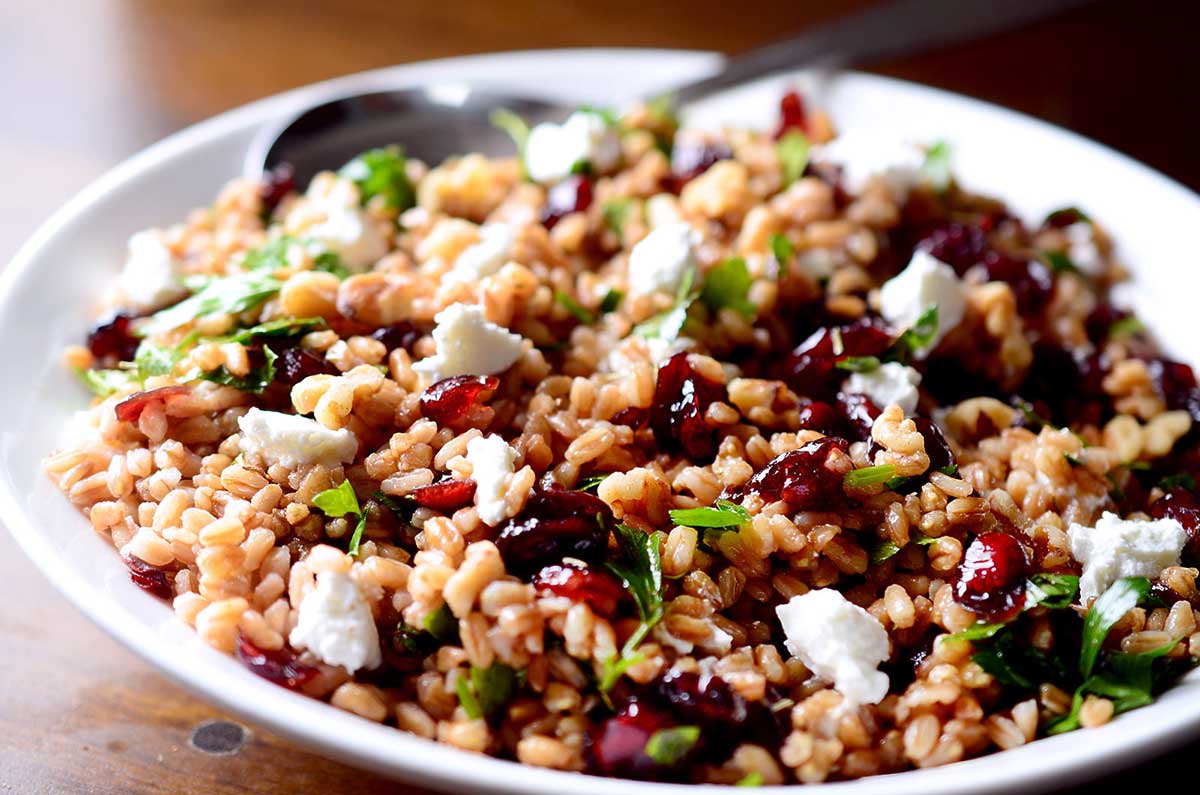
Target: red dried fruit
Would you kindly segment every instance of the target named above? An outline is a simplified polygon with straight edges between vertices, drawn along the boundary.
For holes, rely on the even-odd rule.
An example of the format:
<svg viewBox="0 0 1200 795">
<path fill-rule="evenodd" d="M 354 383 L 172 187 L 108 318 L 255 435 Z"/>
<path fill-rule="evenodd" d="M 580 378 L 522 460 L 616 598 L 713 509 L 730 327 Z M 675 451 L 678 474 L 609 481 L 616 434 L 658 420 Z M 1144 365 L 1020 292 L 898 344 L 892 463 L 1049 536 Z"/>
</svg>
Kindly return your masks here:
<svg viewBox="0 0 1200 795">
<path fill-rule="evenodd" d="M 984 255 L 992 249 L 987 234 L 980 225 L 950 222 L 932 229 L 916 246 L 925 251 L 935 258 L 951 266 L 961 275 L 975 265 L 983 261 Z"/>
<path fill-rule="evenodd" d="M 297 347 L 290 347 L 283 350 L 277 355 L 275 381 L 292 386 L 309 376 L 321 374 L 335 375 L 339 372 L 335 366 L 318 353 Z"/>
<path fill-rule="evenodd" d="M 1035 405 L 1040 415 L 1057 424 L 1100 424 L 1111 401 L 1103 387 L 1106 366 L 1100 355 L 1068 350 L 1051 341 L 1041 340 L 1033 346 L 1034 359 L 1026 377 L 1016 391 L 1025 400 Z"/>
<path fill-rule="evenodd" d="M 131 331 L 131 321 L 138 316 L 125 313 L 116 313 L 95 325 L 88 334 L 87 343 L 89 351 L 98 359 L 114 364 L 119 361 L 133 361 L 140 341 Z"/>
<path fill-rule="evenodd" d="M 174 590 L 167 572 L 161 568 L 150 564 L 132 555 L 126 555 L 121 558 L 129 569 L 131 581 L 141 589 L 164 600 L 170 600 L 174 595 Z"/>
<path fill-rule="evenodd" d="M 448 479 L 413 489 L 407 496 L 419 505 L 447 514 L 451 513 L 470 504 L 474 497 L 477 486 L 475 479 L 467 478 L 465 479 Z"/>
<path fill-rule="evenodd" d="M 956 460 L 947 440 L 938 425 L 928 418 L 914 416 L 913 421 L 917 429 L 923 435 L 926 453 L 930 459 L 929 472 L 943 470 L 948 467 L 956 465 Z"/>
<path fill-rule="evenodd" d="M 845 424 L 853 431 L 854 438 L 858 440 L 871 440 L 871 432 L 874 422 L 881 413 L 881 409 L 866 395 L 854 393 L 849 394 L 839 393 L 837 401 L 845 420 Z"/>
<path fill-rule="evenodd" d="M 190 389 L 185 386 L 163 386 L 155 389 L 136 392 L 116 405 L 114 410 L 116 417 L 119 421 L 136 423 L 147 406 L 154 401 L 160 401 L 165 404 L 174 398 L 190 394 Z"/>
<path fill-rule="evenodd" d="M 843 416 L 834 406 L 822 401 L 813 401 L 805 399 L 799 410 L 799 428 L 819 431 L 827 435 L 836 435 L 841 433 L 843 429 Z"/>
<path fill-rule="evenodd" d="M 698 725 L 709 730 L 734 729 L 745 723 L 748 713 L 747 702 L 722 679 L 715 676 L 702 676 L 693 672 L 670 671 L 658 682 L 658 694 L 672 709 L 673 714 L 681 723 Z"/>
<path fill-rule="evenodd" d="M 259 648 L 244 636 L 240 636 L 235 652 L 238 659 L 255 674 L 276 684 L 291 690 L 298 690 L 319 674 L 318 668 L 300 662 L 297 654 L 286 646 L 278 650 L 268 651 Z"/>
<path fill-rule="evenodd" d="M 730 491 L 729 496 L 736 499 L 751 494 L 757 494 L 767 501 L 785 500 L 798 510 L 821 510 L 835 507 L 844 501 L 843 474 L 828 467 L 829 458 L 845 453 L 849 443 L 844 439 L 835 437 L 825 437 L 811 442 L 798 449 L 779 455 L 742 486 Z"/>
<path fill-rule="evenodd" d="M 1167 406 L 1169 410 L 1187 410 L 1194 420 L 1200 422 L 1200 395 L 1193 369 L 1188 365 L 1178 362 L 1160 358 L 1147 362 L 1147 368 Z"/>
<path fill-rule="evenodd" d="M 1173 519 L 1179 522 L 1189 537 L 1185 558 L 1195 559 L 1200 556 L 1200 503 L 1195 494 L 1183 488 L 1178 487 L 1169 491 L 1150 506 L 1149 513 L 1153 519 Z"/>
<path fill-rule="evenodd" d="M 491 397 L 499 386 L 499 379 L 494 376 L 460 375 L 441 380 L 433 384 L 424 391 L 419 399 L 423 415 L 441 425 L 450 425 L 469 418 L 474 408 Z"/>
<path fill-rule="evenodd" d="M 630 406 L 617 412 L 610 421 L 614 424 L 623 425 L 637 430 L 645 427 L 649 420 L 650 412 L 650 408 Z"/>
<path fill-rule="evenodd" d="M 401 321 L 397 323 L 376 329 L 370 336 L 374 339 L 383 343 L 389 352 L 398 348 L 402 348 L 411 354 L 413 348 L 423 335 L 419 328 L 407 321 Z"/>
<path fill-rule="evenodd" d="M 877 318 L 865 318 L 848 326 L 818 329 L 791 353 L 784 364 L 784 379 L 792 389 L 802 396 L 827 402 L 832 401 L 841 383 L 848 373 L 836 367 L 837 363 L 851 357 L 879 356 L 891 346 L 893 338 L 891 332 Z"/>
<path fill-rule="evenodd" d="M 589 604 L 594 613 L 610 619 L 615 614 L 620 603 L 626 599 L 627 592 L 621 582 L 604 569 L 592 568 L 575 561 L 565 561 L 560 564 L 549 565 L 540 570 L 531 581 L 539 592 L 565 597 L 573 601 Z"/>
<path fill-rule="evenodd" d="M 807 119 L 803 101 L 799 93 L 793 90 L 784 94 L 780 102 L 780 119 L 779 124 L 774 135 L 775 139 L 782 138 L 789 130 L 797 130 L 803 133 L 807 133 Z"/>
<path fill-rule="evenodd" d="M 715 429 L 709 426 L 705 418 L 709 406 L 714 402 L 727 400 L 727 392 L 724 383 L 708 379 L 690 365 L 687 353 L 681 352 L 673 356 L 659 368 L 650 419 L 655 438 L 663 448 L 682 451 L 696 462 L 710 460 L 717 450 L 717 434 Z"/>
<path fill-rule="evenodd" d="M 646 744 L 655 732 L 672 727 L 673 723 L 667 714 L 637 701 L 632 701 L 624 707 L 620 713 L 604 721 L 591 732 L 590 759 L 593 769 L 602 775 L 649 780 L 660 780 L 670 776 L 671 770 L 646 755 Z"/>
<path fill-rule="evenodd" d="M 593 198 L 592 181 L 584 175 L 573 175 L 556 184 L 547 191 L 546 203 L 542 213 L 541 222 L 548 229 L 552 229 L 563 216 L 573 212 L 584 212 L 591 206 Z"/>
<path fill-rule="evenodd" d="M 733 153 L 726 143 L 705 138 L 697 138 L 686 136 L 681 136 L 676 139 L 671 155 L 671 168 L 670 189 L 677 193 L 690 181 L 706 171 L 713 165 L 722 160 L 732 159 Z"/>
<path fill-rule="evenodd" d="M 982 264 L 989 281 L 1000 281 L 1009 284 L 1016 298 L 1018 310 L 1022 315 L 1030 316 L 1040 313 L 1049 301 L 1054 289 L 1054 275 L 1048 267 L 1037 259 L 1020 259 L 995 251 L 989 251 L 984 256 Z"/>
<path fill-rule="evenodd" d="M 568 557 L 595 563 L 603 559 L 607 551 L 608 539 L 615 523 L 611 509 L 599 498 L 587 493 L 562 489 L 535 490 L 522 512 L 502 526 L 496 541 L 508 571 L 527 576 L 547 565 L 557 563 Z"/>
<path fill-rule="evenodd" d="M 1003 621 L 1011 618 L 1023 608 L 1025 600 L 1025 587 L 1028 563 L 1025 551 L 1017 539 L 1003 532 L 989 532 L 978 535 L 966 550 L 955 589 L 956 600 L 984 621 Z"/>
<path fill-rule="evenodd" d="M 259 186 L 259 196 L 262 203 L 264 215 L 269 217 L 288 194 L 295 192 L 296 186 L 294 175 L 294 169 L 290 163 L 281 163 L 263 174 Z"/>
</svg>

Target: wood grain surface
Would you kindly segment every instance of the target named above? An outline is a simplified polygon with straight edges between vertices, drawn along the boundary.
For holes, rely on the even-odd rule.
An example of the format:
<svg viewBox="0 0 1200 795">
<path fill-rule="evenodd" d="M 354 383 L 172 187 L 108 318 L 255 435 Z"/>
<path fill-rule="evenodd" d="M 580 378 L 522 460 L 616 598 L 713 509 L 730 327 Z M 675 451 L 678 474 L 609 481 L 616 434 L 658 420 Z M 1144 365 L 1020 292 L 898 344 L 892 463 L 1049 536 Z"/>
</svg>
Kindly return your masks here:
<svg viewBox="0 0 1200 795">
<path fill-rule="evenodd" d="M 636 1 L 440 0 L 436 3 L 356 0 L 299 0 L 287 3 L 240 0 L 1 0 L 0 5 L 0 175 L 0 261 L 4 263 L 41 220 L 76 190 L 129 154 L 187 124 L 259 97 L 327 77 L 401 62 L 485 51 L 568 46 L 663 46 L 738 51 L 866 3 L 817 0 L 663 3 Z M 63 600 L 22 555 L 6 532 L 0 535 L 0 793 L 180 793 L 257 794 L 360 793 L 421 795 L 418 788 L 389 782 L 312 755 L 253 727 L 233 753 L 209 754 L 188 743 L 197 725 L 225 716 L 177 687 L 92 626 Z M 873 70 L 970 94 L 1034 114 L 1123 150 L 1195 188 L 1200 187 L 1200 113 L 1194 96 L 1200 53 L 1194 39 L 1200 14 L 1193 0 L 1120 1 L 1100 2 L 1030 28 L 950 50 L 875 66 Z M 1122 787 L 1164 785 L 1183 777 L 1192 746 L 1105 782 Z"/>
</svg>

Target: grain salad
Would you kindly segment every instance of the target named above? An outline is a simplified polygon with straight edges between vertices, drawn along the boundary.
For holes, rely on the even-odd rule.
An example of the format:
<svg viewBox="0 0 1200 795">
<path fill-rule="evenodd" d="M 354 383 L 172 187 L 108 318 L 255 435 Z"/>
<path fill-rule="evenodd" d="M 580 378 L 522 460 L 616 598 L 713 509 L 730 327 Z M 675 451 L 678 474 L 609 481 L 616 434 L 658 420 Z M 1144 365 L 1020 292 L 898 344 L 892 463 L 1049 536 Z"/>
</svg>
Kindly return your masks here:
<svg viewBox="0 0 1200 795">
<path fill-rule="evenodd" d="M 561 770 L 649 780 L 756 785 L 817 783 L 936 766 L 1099 725 L 1149 702 L 1199 660 L 1200 390 L 1190 366 L 1167 359 L 1111 289 L 1128 278 L 1101 223 L 1073 206 L 1030 221 L 957 183 L 946 143 L 903 140 L 881 128 L 840 131 L 789 92 L 774 130 L 681 130 L 666 101 L 637 105 L 620 114 L 589 108 L 532 129 L 505 111 L 493 119 L 513 136 L 516 155 L 467 154 L 433 166 L 405 156 L 400 145 L 371 150 L 299 187 L 285 165 L 256 180 L 236 180 L 180 224 L 136 232 L 105 301 L 112 309 L 64 359 L 96 397 L 70 421 L 62 448 L 44 461 L 48 475 L 121 554 L 134 584 L 169 603 L 202 640 L 264 679 L 379 723 L 462 749 Z"/>
</svg>

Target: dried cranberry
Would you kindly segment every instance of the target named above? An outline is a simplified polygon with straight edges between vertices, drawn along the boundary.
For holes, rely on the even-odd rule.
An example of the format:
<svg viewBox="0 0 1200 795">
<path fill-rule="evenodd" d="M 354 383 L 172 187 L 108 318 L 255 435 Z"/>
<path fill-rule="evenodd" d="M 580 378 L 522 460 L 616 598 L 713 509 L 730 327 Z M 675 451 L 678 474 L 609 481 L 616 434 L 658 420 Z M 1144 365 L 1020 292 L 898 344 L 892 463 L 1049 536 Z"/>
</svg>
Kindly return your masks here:
<svg viewBox="0 0 1200 795">
<path fill-rule="evenodd" d="M 1017 539 L 1003 532 L 988 532 L 977 536 L 966 551 L 960 570 L 955 592 L 957 601 L 987 622 L 1008 620 L 1024 607 L 1025 579 L 1028 567 L 1026 553 Z"/>
<path fill-rule="evenodd" d="M 1166 359 L 1155 359 L 1147 363 L 1148 370 L 1167 406 L 1171 410 L 1187 410 L 1194 420 L 1200 422 L 1200 391 L 1192 368 L 1186 364 Z"/>
<path fill-rule="evenodd" d="M 411 354 L 414 346 L 423 335 L 421 331 L 408 321 L 402 321 L 398 323 L 376 329 L 370 336 L 374 339 L 383 343 L 389 352 L 398 348 L 402 348 Z"/>
<path fill-rule="evenodd" d="M 672 776 L 672 771 L 647 755 L 646 746 L 652 735 L 659 731 L 671 728 L 673 724 L 668 715 L 642 702 L 632 701 L 618 714 L 606 720 L 594 729 L 591 734 L 590 753 L 592 767 L 602 775 L 637 779 L 660 780 Z M 677 767 L 686 767 L 682 761 Z"/>
<path fill-rule="evenodd" d="M 710 380 L 692 367 L 685 351 L 673 356 L 659 368 L 650 420 L 656 441 L 665 448 L 681 450 L 695 461 L 711 460 L 717 449 L 717 432 L 705 421 L 707 410 L 712 403 L 725 400 L 727 396 L 725 385 L 718 381 Z"/>
<path fill-rule="evenodd" d="M 174 591 L 167 573 L 164 569 L 150 564 L 133 555 L 127 555 L 122 558 L 129 570 L 131 581 L 140 588 L 149 593 L 162 599 L 171 599 L 174 595 Z"/>
<path fill-rule="evenodd" d="M 845 420 L 845 425 L 852 429 L 857 440 L 870 440 L 872 427 L 875 421 L 881 413 L 881 409 L 866 395 L 839 393 L 837 398 L 838 406 Z"/>
<path fill-rule="evenodd" d="M 112 361 L 133 361 L 140 341 L 131 331 L 131 321 L 137 316 L 125 313 L 116 313 L 95 325 L 88 334 L 87 343 L 90 351 L 97 359 Z"/>
<path fill-rule="evenodd" d="M 834 435 L 840 433 L 843 427 L 843 417 L 837 408 L 823 401 L 813 401 L 804 399 L 799 411 L 799 425 L 800 429 L 816 430 L 828 435 Z"/>
<path fill-rule="evenodd" d="M 593 202 L 592 182 L 588 177 L 581 175 L 573 175 L 556 184 L 547 191 L 546 202 L 541 218 L 542 224 L 548 229 L 552 229 L 563 216 L 573 212 L 585 212 Z"/>
<path fill-rule="evenodd" d="M 263 174 L 259 186 L 259 196 L 262 203 L 264 216 L 269 217 L 287 195 L 295 191 L 296 187 L 294 175 L 294 169 L 290 163 L 281 163 Z"/>
<path fill-rule="evenodd" d="M 1024 380 L 1017 390 L 1018 394 L 1033 405 L 1038 414 L 1057 424 L 1098 424 L 1107 412 L 1110 401 L 1103 388 L 1103 380 L 1106 368 L 1099 354 L 1068 350 L 1048 340 L 1041 340 L 1033 346 L 1034 359 Z"/>
<path fill-rule="evenodd" d="M 677 193 L 688 182 L 707 171 L 711 166 L 720 161 L 731 159 L 733 155 L 732 151 L 725 143 L 706 138 L 700 139 L 687 136 L 678 136 L 671 154 L 671 185 Z"/>
<path fill-rule="evenodd" d="M 849 442 L 839 437 L 825 437 L 811 442 L 798 449 L 781 454 L 771 461 L 744 485 L 730 491 L 728 496 L 741 497 L 750 494 L 757 494 L 767 501 L 785 500 L 798 510 L 818 510 L 831 508 L 841 503 L 844 497 L 842 486 L 843 475 L 827 466 L 830 457 L 846 451 Z"/>
<path fill-rule="evenodd" d="M 244 636 L 240 636 L 236 652 L 237 658 L 256 675 L 290 690 L 298 690 L 318 675 L 318 669 L 299 661 L 297 654 L 285 646 L 277 650 L 271 651 L 260 649 Z"/>
<path fill-rule="evenodd" d="M 944 470 L 952 466 L 957 466 L 956 459 L 946 439 L 939 426 L 930 419 L 923 417 L 914 417 L 913 421 L 917 429 L 923 435 L 926 453 L 930 459 L 929 472 Z"/>
<path fill-rule="evenodd" d="M 567 556 L 594 563 L 602 560 L 607 550 L 608 539 L 615 522 L 611 509 L 602 500 L 588 493 L 561 489 L 536 490 L 530 497 L 521 513 L 502 526 L 496 541 L 508 571 L 527 576 L 550 564 L 557 563 Z"/>
<path fill-rule="evenodd" d="M 999 281 L 1007 283 L 1013 291 L 1020 314 L 1027 316 L 1037 315 L 1044 309 L 1050 298 L 1054 288 L 1054 277 L 1049 268 L 1036 259 L 1015 258 L 996 251 L 989 251 L 984 256 L 982 264 L 989 281 Z"/>
<path fill-rule="evenodd" d="M 423 415 L 441 425 L 450 425 L 470 417 L 473 408 L 487 400 L 496 390 L 501 382 L 494 376 L 460 375 L 444 379 L 433 384 L 422 393 L 419 401 Z"/>
<path fill-rule="evenodd" d="M 1098 345 L 1103 343 L 1109 338 L 1112 327 L 1119 322 L 1131 317 L 1131 313 L 1117 308 L 1110 303 L 1104 302 L 1098 305 L 1088 316 L 1085 323 L 1088 336 L 1092 343 Z"/>
<path fill-rule="evenodd" d="M 979 225 L 951 222 L 935 228 L 918 242 L 917 248 L 925 251 L 935 258 L 950 265 L 961 275 L 975 265 L 983 261 L 984 257 L 991 249 L 987 234 Z"/>
<path fill-rule="evenodd" d="M 538 591 L 564 597 L 576 602 L 588 603 L 595 613 L 608 618 L 614 616 L 619 604 L 625 599 L 627 592 L 620 581 L 603 569 L 589 567 L 576 561 L 566 561 L 541 568 L 531 581 Z"/>
<path fill-rule="evenodd" d="M 777 140 L 791 130 L 797 130 L 805 133 L 807 129 L 807 120 L 803 100 L 799 93 L 793 90 L 784 94 L 780 102 L 780 120 L 774 136 Z"/>
<path fill-rule="evenodd" d="M 320 354 L 312 351 L 297 347 L 291 347 L 283 350 L 278 356 L 276 364 L 275 381 L 288 385 L 293 386 L 309 376 L 323 374 L 333 375 L 338 373 L 337 368 Z"/>
<path fill-rule="evenodd" d="M 407 496 L 419 505 L 444 513 L 451 513 L 470 504 L 474 497 L 477 486 L 475 479 L 448 479 L 413 489 Z"/>
<path fill-rule="evenodd" d="M 828 401 L 833 399 L 847 373 L 836 367 L 838 362 L 850 357 L 879 356 L 892 344 L 892 335 L 878 318 L 866 318 L 848 326 L 819 329 L 795 349 L 784 363 L 784 379 L 797 394 L 817 400 Z"/>
<path fill-rule="evenodd" d="M 627 426 L 635 430 L 641 429 L 649 422 L 650 410 L 644 407 L 640 407 L 630 406 L 618 411 L 613 417 L 611 421 L 614 424 Z"/>
<path fill-rule="evenodd" d="M 137 422 L 143 410 L 151 403 L 155 401 L 169 402 L 173 398 L 190 394 L 190 389 L 185 386 L 166 386 L 154 389 L 136 392 L 115 406 L 114 412 L 118 420 L 124 422 Z"/>
<path fill-rule="evenodd" d="M 1179 522 L 1186 532 L 1189 539 L 1186 555 L 1194 560 L 1200 556 L 1200 503 L 1195 494 L 1183 488 L 1175 488 L 1165 494 L 1151 505 L 1149 512 L 1153 519 L 1173 519 Z"/>
<path fill-rule="evenodd" d="M 658 686 L 659 697 L 671 706 L 673 715 L 679 719 L 681 723 L 698 725 L 706 729 L 735 728 L 745 723 L 748 712 L 746 700 L 732 689 L 723 679 L 715 676 L 703 676 L 692 672 L 670 671 L 660 680 Z"/>
</svg>

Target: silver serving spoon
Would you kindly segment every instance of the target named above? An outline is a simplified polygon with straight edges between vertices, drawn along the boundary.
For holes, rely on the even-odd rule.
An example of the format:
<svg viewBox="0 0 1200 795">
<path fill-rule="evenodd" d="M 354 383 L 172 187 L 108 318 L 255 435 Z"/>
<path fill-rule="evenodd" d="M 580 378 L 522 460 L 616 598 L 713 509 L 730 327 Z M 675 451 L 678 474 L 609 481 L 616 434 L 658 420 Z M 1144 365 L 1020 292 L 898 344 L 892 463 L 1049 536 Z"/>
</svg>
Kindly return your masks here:
<svg viewBox="0 0 1200 795">
<path fill-rule="evenodd" d="M 565 118 L 574 108 L 461 83 L 455 83 L 344 95 L 328 100 L 278 124 L 265 126 L 252 141 L 245 161 L 244 176 L 254 179 L 284 162 L 293 166 L 296 183 L 303 186 L 318 172 L 340 166 L 364 150 L 393 143 L 403 144 L 407 153 L 434 164 L 452 155 L 475 151 L 495 156 L 512 146 L 508 138 L 488 121 L 491 112 L 504 107 L 526 118 L 531 124 Z M 670 90 L 678 107 L 772 72 L 808 66 L 838 67 L 899 56 L 966 41 L 1015 28 L 1083 3 L 1089 0 L 894 0 L 811 28 L 798 35 L 728 59 L 717 74 Z"/>
</svg>

